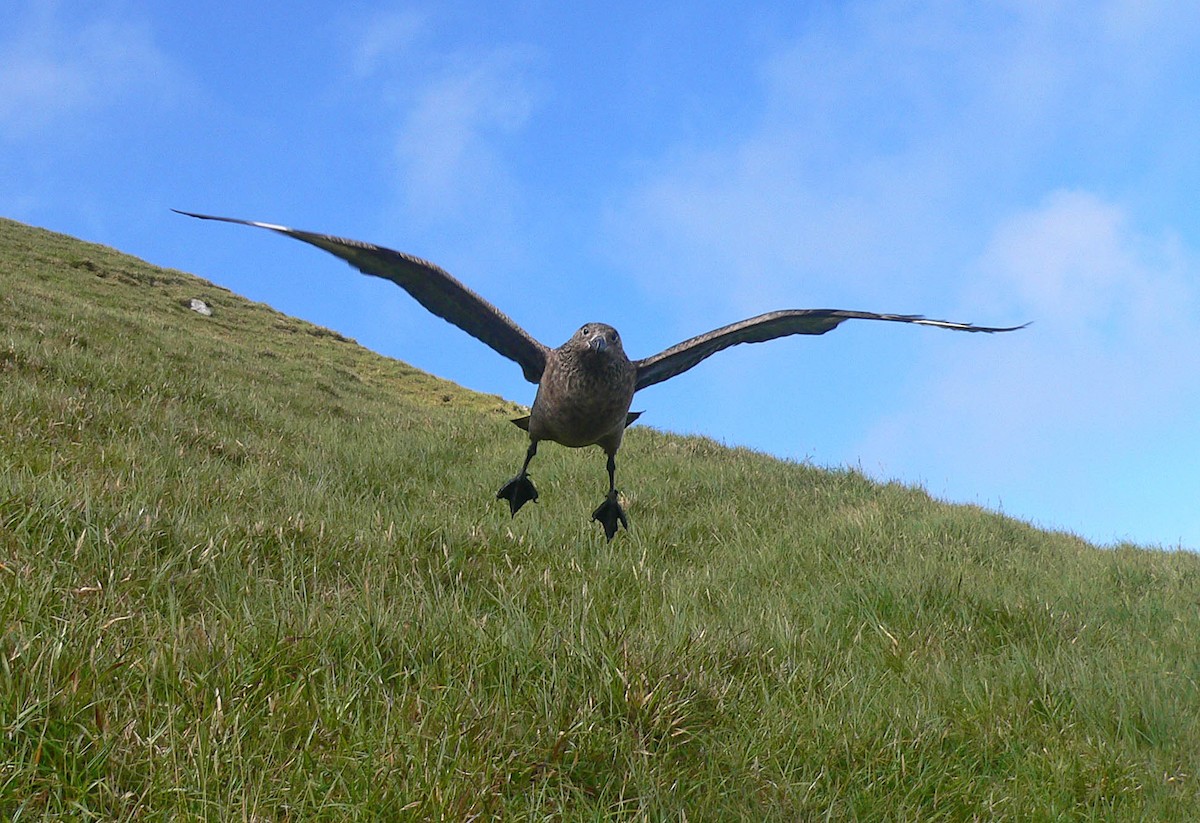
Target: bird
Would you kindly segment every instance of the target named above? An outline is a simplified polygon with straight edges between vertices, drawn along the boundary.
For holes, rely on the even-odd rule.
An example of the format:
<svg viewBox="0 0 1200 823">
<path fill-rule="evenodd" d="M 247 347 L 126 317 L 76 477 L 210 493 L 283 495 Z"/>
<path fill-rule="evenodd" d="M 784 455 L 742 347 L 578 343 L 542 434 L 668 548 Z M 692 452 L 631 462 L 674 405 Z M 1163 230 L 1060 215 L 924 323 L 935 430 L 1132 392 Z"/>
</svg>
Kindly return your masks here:
<svg viewBox="0 0 1200 823">
<path fill-rule="evenodd" d="M 513 518 L 525 503 L 538 500 L 538 493 L 528 473 L 540 442 L 548 441 L 572 448 L 599 446 L 607 456 L 608 492 L 591 517 L 602 526 L 607 542 L 630 525 L 616 486 L 616 456 L 626 429 L 642 413 L 630 411 L 635 392 L 681 374 L 716 353 L 737 344 L 763 342 L 793 334 L 821 335 L 849 320 L 885 321 L 980 333 L 1012 332 L 1028 326 L 991 327 L 927 318 L 921 315 L 889 314 L 837 309 L 793 309 L 768 312 L 697 335 L 649 357 L 632 360 L 625 353 L 619 333 L 610 324 L 586 322 L 562 345 L 553 349 L 538 341 L 505 314 L 439 266 L 415 256 L 370 243 L 261 222 L 174 210 L 181 215 L 266 229 L 309 244 L 337 256 L 365 274 L 389 280 L 404 289 L 427 310 L 453 324 L 520 366 L 526 380 L 538 386 L 530 414 L 511 421 L 528 433 L 529 442 L 520 471 L 499 489 L 495 499 L 507 501 Z"/>
</svg>

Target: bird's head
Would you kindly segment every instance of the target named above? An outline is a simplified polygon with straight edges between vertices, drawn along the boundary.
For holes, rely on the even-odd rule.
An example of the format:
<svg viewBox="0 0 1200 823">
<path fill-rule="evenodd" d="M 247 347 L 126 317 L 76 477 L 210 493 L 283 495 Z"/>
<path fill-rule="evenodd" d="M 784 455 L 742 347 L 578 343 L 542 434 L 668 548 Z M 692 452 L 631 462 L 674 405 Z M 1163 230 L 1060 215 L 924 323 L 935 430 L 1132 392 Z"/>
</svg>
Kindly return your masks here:
<svg viewBox="0 0 1200 823">
<path fill-rule="evenodd" d="M 619 334 L 613 327 L 602 323 L 588 323 L 580 327 L 569 342 L 569 346 L 579 352 L 591 355 L 604 354 L 609 356 L 624 357 L 624 352 Z"/>
</svg>

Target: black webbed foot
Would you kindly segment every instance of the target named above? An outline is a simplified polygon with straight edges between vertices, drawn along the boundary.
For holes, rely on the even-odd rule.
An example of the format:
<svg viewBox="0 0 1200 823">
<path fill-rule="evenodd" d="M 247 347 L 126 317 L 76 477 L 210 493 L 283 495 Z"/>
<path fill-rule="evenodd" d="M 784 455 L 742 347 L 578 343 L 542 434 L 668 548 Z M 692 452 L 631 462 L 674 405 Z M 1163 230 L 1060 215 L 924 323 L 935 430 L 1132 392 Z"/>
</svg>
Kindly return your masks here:
<svg viewBox="0 0 1200 823">
<path fill-rule="evenodd" d="M 625 513 L 618 500 L 618 492 L 614 489 L 609 492 L 604 502 L 593 512 L 592 519 L 600 523 L 605 531 L 607 540 L 611 542 L 618 529 L 618 522 L 628 530 L 629 524 Z"/>
<path fill-rule="evenodd" d="M 531 501 L 537 502 L 538 494 L 532 482 L 526 474 L 522 473 L 507 482 L 496 494 L 497 499 L 505 499 L 509 500 L 511 515 L 515 515 L 524 503 Z"/>
</svg>

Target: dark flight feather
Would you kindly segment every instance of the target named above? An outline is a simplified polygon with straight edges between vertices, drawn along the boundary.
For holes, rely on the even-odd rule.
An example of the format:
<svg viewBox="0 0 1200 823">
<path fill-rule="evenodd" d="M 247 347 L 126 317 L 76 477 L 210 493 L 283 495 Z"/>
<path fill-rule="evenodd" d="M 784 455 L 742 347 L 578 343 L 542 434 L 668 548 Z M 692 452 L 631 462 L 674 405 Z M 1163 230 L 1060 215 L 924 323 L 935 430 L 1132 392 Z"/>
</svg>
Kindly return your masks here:
<svg viewBox="0 0 1200 823">
<path fill-rule="evenodd" d="M 653 356 L 634 361 L 637 368 L 636 389 L 641 389 L 668 379 L 688 370 L 716 352 L 737 344 L 761 342 L 795 334 L 818 335 L 831 331 L 847 319 L 877 320 L 918 324 L 964 331 L 990 333 L 1012 331 L 1025 327 L 983 327 L 970 324 L 927 319 L 919 315 L 880 314 L 860 311 L 819 309 L 815 310 L 784 310 L 767 313 L 719 328 L 689 339 Z"/>
<path fill-rule="evenodd" d="M 532 383 L 538 383 L 544 370 L 548 349 L 532 337 L 497 308 L 436 265 L 416 257 L 364 242 L 297 230 L 277 225 L 173 210 L 183 215 L 268 229 L 316 246 L 346 261 L 363 273 L 389 280 L 405 290 L 430 312 L 450 322 L 521 366 L 525 378 Z"/>
</svg>

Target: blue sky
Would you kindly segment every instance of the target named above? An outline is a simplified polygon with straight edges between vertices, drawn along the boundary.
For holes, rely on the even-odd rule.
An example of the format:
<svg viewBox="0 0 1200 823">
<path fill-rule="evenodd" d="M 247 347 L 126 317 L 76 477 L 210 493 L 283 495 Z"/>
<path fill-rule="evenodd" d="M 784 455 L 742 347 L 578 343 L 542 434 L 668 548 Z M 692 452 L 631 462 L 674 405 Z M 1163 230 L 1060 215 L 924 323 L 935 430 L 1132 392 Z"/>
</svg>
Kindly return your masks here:
<svg viewBox="0 0 1200 823">
<path fill-rule="evenodd" d="M 1036 321 L 1021 333 L 993 337 L 872 323 L 846 324 L 831 334 L 734 348 L 635 398 L 645 424 L 923 486 L 938 498 L 978 504 L 1090 539 L 1200 548 L 1200 7 L 1152 0 L 991 2 L 687 3 L 645 4 L 308 2 L 224 4 L 4 0 L 0 38 L 0 215 L 113 246 L 162 265 L 188 271 L 466 386 L 528 404 L 534 394 L 516 366 L 424 311 L 395 286 L 363 277 L 318 251 L 264 232 L 179 218 L 170 207 L 255 219 L 373 241 L 432 259 L 489 298 L 546 344 L 559 345 L 585 320 L 617 325 L 632 357 L 646 356 L 704 330 L 775 308 L 856 308 L 1002 325 Z M 525 446 L 514 436 L 514 468 Z"/>
</svg>

